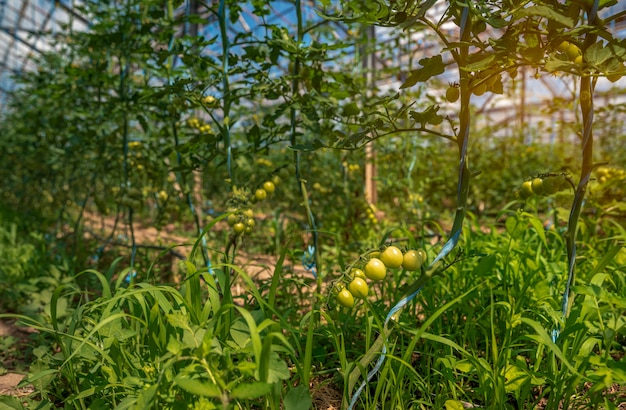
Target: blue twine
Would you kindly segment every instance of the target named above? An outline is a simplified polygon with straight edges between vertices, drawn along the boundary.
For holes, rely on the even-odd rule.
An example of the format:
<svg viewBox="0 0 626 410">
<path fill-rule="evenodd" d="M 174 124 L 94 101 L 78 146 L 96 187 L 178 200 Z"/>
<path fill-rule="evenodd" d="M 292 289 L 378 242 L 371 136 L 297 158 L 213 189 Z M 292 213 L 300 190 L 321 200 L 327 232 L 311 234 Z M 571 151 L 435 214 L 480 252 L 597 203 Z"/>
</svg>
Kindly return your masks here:
<svg viewBox="0 0 626 410">
<path fill-rule="evenodd" d="M 458 223 L 464 216 L 464 208 L 459 208 L 455 217 L 454 229 L 449 239 L 429 266 L 427 270 L 431 269 L 454 249 L 458 243 L 462 229 L 462 223 Z M 387 341 L 385 336 L 381 354 L 374 367 L 368 374 L 366 378 L 355 392 L 352 398 L 347 410 L 352 410 L 364 388 L 367 384 L 378 372 L 382 366 L 386 357 L 387 349 L 386 345 Z M 460 150 L 460 161 L 459 176 L 457 190 L 457 196 L 459 203 L 463 198 L 462 188 L 466 164 L 466 157 L 469 137 L 467 138 L 468 129 L 466 129 L 462 144 Z M 396 313 L 406 306 L 422 290 L 422 286 L 411 294 L 400 300 L 389 312 L 386 317 L 383 328 L 385 328 L 395 313 Z M 460 31 L 464 34 L 469 16 L 469 8 L 464 6 L 461 18 Z"/>
<path fill-rule="evenodd" d="M 372 370 L 367 375 L 366 380 L 363 381 L 353 396 L 349 405 L 348 410 L 352 410 L 364 388 L 365 388 L 368 382 L 377 374 L 385 360 L 387 351 L 386 340 L 381 350 L 381 354 Z M 391 309 L 386 318 L 384 324 L 385 328 L 393 316 L 393 315 L 406 306 L 422 289 L 422 286 L 411 294 L 402 299 Z"/>
<path fill-rule="evenodd" d="M 130 283 L 132 279 L 134 279 L 137 275 L 137 271 L 133 269 L 133 270 L 129 272 L 129 274 L 125 277 L 124 282 L 126 282 L 128 284 Z"/>
<path fill-rule="evenodd" d="M 309 245 L 307 250 L 304 253 L 301 259 L 303 266 L 307 272 L 309 272 L 317 279 L 316 263 L 315 258 L 315 247 L 310 245 Z"/>
</svg>

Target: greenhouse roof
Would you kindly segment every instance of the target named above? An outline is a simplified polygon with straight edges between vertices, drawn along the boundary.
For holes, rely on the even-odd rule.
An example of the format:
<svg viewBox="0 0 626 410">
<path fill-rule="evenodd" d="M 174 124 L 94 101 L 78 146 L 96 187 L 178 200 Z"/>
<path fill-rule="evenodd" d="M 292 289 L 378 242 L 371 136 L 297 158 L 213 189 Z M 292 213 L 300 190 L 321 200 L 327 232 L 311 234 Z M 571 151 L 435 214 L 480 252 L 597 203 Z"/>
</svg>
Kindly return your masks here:
<svg viewBox="0 0 626 410">
<path fill-rule="evenodd" d="M 0 112 L 6 105 L 9 97 L 16 86 L 16 81 L 24 72 L 37 68 L 33 60 L 39 54 L 53 49 L 50 39 L 57 34 L 65 33 L 68 29 L 79 31 L 89 30 L 89 21 L 77 11 L 84 5 L 82 0 L 0 0 Z M 288 2 L 278 2 L 270 6 L 271 15 L 265 22 L 261 21 L 248 10 L 251 5 L 242 3 L 242 14 L 236 23 L 230 25 L 231 35 L 244 31 L 255 32 L 263 27 L 263 23 L 279 22 L 288 27 L 294 25 L 295 15 L 293 4 Z M 189 12 L 191 7 L 198 7 L 195 12 L 208 18 L 198 33 L 206 35 L 216 31 L 216 24 L 196 1 L 186 0 L 179 8 L 178 12 Z M 626 38 L 626 16 L 611 22 L 610 28 L 617 38 Z M 304 6 L 305 20 L 310 22 L 321 19 L 312 1 L 306 0 Z M 626 10 L 626 1 L 621 1 L 602 11 L 601 15 L 611 15 Z M 388 34 L 393 31 L 381 27 L 376 33 L 377 41 L 382 42 L 388 41 Z M 345 35 L 339 24 L 332 23 L 337 30 L 335 34 L 337 38 Z M 440 14 L 443 2 L 433 7 Z M 212 49 L 206 51 L 211 54 Z M 394 83 L 394 88 L 399 85 Z"/>
<path fill-rule="evenodd" d="M 65 31 L 64 27 L 70 26 L 76 30 L 86 30 L 89 23 L 73 9 L 80 2 L 73 0 L 0 0 L 0 111 L 6 103 L 8 96 L 15 87 L 14 76 L 19 77 L 24 71 L 35 68 L 32 58 L 43 51 L 50 50 L 51 46 L 45 35 Z"/>
</svg>

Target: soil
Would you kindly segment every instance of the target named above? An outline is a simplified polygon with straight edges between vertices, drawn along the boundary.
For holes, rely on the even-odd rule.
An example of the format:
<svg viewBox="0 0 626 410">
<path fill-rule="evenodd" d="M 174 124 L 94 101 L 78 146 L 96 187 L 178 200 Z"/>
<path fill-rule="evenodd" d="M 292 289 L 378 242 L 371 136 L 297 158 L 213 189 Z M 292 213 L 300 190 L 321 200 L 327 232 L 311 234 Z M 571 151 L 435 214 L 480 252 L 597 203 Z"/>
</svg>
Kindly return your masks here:
<svg viewBox="0 0 626 410">
<path fill-rule="evenodd" d="M 19 363 L 10 362 L 12 363 L 2 362 L 4 363 L 0 363 L 1 367 L 11 369 L 10 371 L 4 374 L 0 375 L 0 395 L 8 395 L 18 397 L 27 396 L 35 390 L 30 386 L 18 387 L 25 375 L 20 373 L 15 372 L 15 369 L 21 367 Z M 28 335 L 31 331 L 16 326 L 13 322 L 5 320 L 0 320 L 0 339 L 12 337 L 20 344 L 28 343 Z"/>
</svg>

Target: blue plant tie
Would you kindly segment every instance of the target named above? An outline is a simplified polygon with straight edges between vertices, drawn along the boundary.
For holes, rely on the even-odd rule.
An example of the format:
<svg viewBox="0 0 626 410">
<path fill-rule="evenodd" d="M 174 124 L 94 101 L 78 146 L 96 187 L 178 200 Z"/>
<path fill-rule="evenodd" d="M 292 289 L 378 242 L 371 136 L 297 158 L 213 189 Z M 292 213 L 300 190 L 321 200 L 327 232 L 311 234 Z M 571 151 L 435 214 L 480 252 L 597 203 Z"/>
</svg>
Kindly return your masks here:
<svg viewBox="0 0 626 410">
<path fill-rule="evenodd" d="M 137 272 L 134 268 L 133 270 L 129 272 L 129 274 L 125 277 L 124 282 L 126 282 L 128 284 L 130 283 L 132 279 L 133 279 L 137 276 Z"/>
<path fill-rule="evenodd" d="M 317 275 L 315 259 L 315 247 L 310 245 L 309 245 L 307 250 L 304 253 L 301 259 L 304 267 L 307 272 L 311 272 L 315 279 Z"/>
<path fill-rule="evenodd" d="M 465 212 L 464 209 L 465 204 L 461 204 L 461 201 L 466 201 L 462 190 L 463 182 L 466 177 L 465 172 L 469 172 L 466 168 L 466 161 L 468 140 L 467 135 L 467 130 L 460 149 L 460 159 L 459 176 L 457 190 L 457 196 L 460 208 L 457 209 L 453 230 L 449 239 L 426 270 L 428 271 L 434 268 L 435 264 L 444 258 L 455 248 L 458 243 L 462 229 Z M 367 384 L 380 369 L 385 360 L 387 349 L 386 345 L 387 341 L 385 337 L 381 351 L 381 355 L 377 361 L 374 367 L 368 374 L 353 396 L 349 405 L 348 410 L 352 410 L 360 395 Z M 385 320 L 383 330 L 395 314 L 407 305 L 421 291 L 422 286 L 415 291 L 398 302 L 389 312 Z M 460 29 L 463 34 L 466 30 L 466 26 L 469 20 L 469 7 L 464 7 L 462 11 Z"/>
<path fill-rule="evenodd" d="M 374 367 L 368 374 L 366 378 L 355 392 L 349 405 L 348 410 L 352 410 L 361 393 L 367 384 L 380 369 L 385 359 L 387 350 L 386 339 L 381 350 L 381 355 L 378 359 Z M 443 247 L 439 253 L 426 270 L 430 270 L 438 262 L 450 253 L 458 243 L 460 237 L 461 229 L 457 229 Z M 383 328 L 385 328 L 394 315 L 403 308 L 421 292 L 422 286 L 415 291 L 402 299 L 389 311 L 384 322 Z"/>
</svg>

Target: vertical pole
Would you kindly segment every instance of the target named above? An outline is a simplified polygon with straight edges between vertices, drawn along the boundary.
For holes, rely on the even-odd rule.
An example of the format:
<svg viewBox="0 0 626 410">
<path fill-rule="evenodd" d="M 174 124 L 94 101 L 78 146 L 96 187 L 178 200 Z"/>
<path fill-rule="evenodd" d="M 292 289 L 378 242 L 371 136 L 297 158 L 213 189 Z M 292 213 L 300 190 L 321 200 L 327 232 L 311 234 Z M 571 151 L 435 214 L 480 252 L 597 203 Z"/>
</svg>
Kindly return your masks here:
<svg viewBox="0 0 626 410">
<path fill-rule="evenodd" d="M 364 50 L 362 54 L 362 65 L 366 81 L 366 98 L 370 97 L 374 82 L 375 64 L 375 50 L 373 46 L 375 41 L 375 26 L 368 26 L 364 31 L 364 35 L 365 39 Z M 377 174 L 376 161 L 376 153 L 374 149 L 373 142 L 371 142 L 365 146 L 365 198 L 368 203 L 373 204 L 377 204 L 377 190 L 375 178 Z"/>
<path fill-rule="evenodd" d="M 526 71 L 525 67 L 521 67 L 521 71 L 522 77 L 520 83 L 520 97 L 519 118 L 520 140 L 522 144 L 525 142 L 525 134 L 524 132 L 526 124 Z"/>
</svg>

